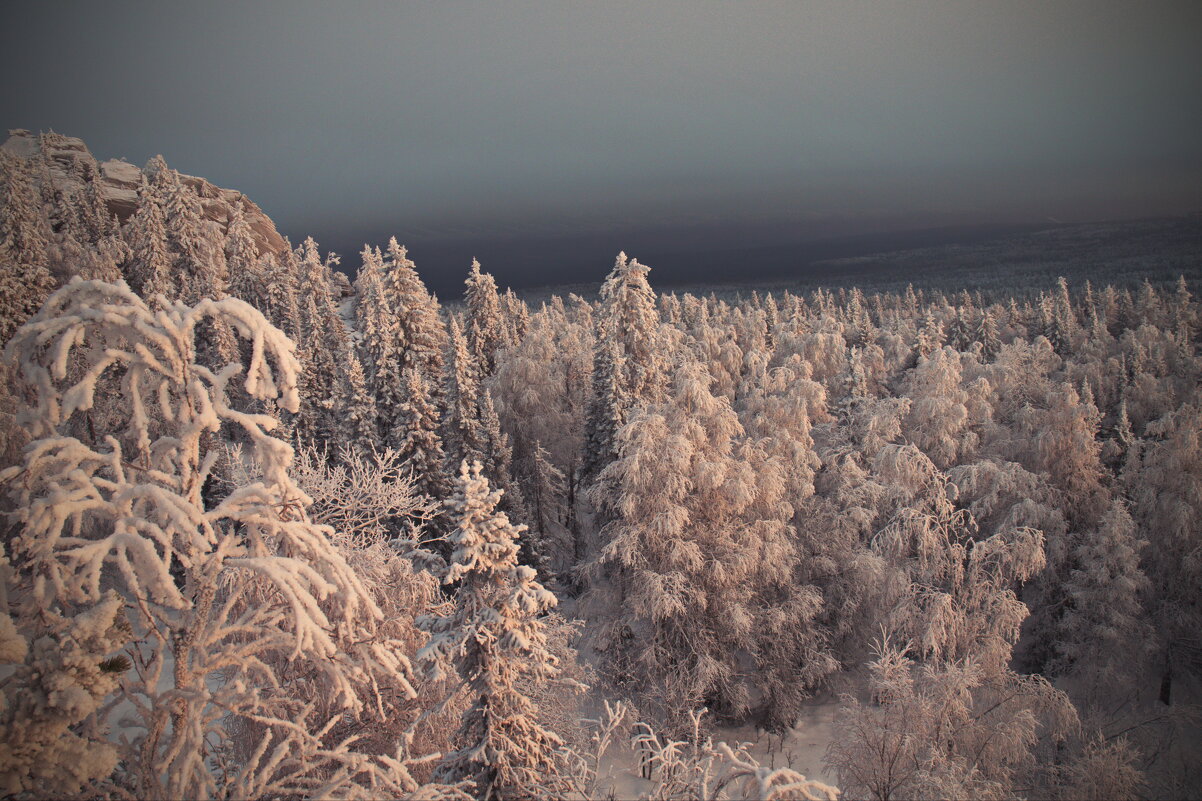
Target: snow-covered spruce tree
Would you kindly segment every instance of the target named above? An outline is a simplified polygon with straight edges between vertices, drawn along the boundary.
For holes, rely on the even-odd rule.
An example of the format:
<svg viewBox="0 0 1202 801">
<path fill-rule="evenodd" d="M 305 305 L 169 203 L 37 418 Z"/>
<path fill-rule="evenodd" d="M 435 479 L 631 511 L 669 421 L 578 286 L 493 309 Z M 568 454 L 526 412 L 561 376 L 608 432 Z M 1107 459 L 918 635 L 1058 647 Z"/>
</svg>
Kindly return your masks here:
<svg viewBox="0 0 1202 801">
<path fill-rule="evenodd" d="M 143 170 L 149 174 L 154 196 L 162 205 L 167 244 L 173 260 L 173 279 L 181 288 L 179 296 L 187 302 L 194 303 L 201 299 L 222 297 L 228 285 L 228 276 L 223 248 L 217 231 L 204 220 L 203 209 L 197 192 L 174 170 L 168 167 L 161 155 L 150 160 Z"/>
<path fill-rule="evenodd" d="M 0 474 L 14 502 L 19 530 L 11 545 L 23 601 L 18 620 L 53 614 L 67 618 L 103 600 L 102 586 L 112 588 L 124 600 L 133 638 L 118 700 L 129 704 L 137 726 L 119 748 L 120 769 L 112 780 L 128 795 L 146 798 L 239 798 L 287 795 L 347 796 L 404 795 L 417 791 L 402 742 L 393 753 L 375 756 L 323 738 L 340 720 L 413 691 L 391 640 L 376 633 L 380 610 L 344 558 L 329 543 L 330 530 L 306 518 L 306 498 L 287 475 L 293 452 L 287 443 L 270 436 L 274 418 L 238 411 L 227 404 L 227 388 L 237 378 L 252 399 L 282 398 L 284 408 L 296 409 L 296 364 L 291 343 L 242 300 L 227 298 L 153 310 L 124 284 L 76 280 L 51 296 L 41 311 L 17 332 L 6 351 L 37 398 L 21 419 L 34 438 L 21 464 Z M 92 405 L 98 377 L 113 367 L 122 370 L 124 419 L 94 447 L 66 434 L 69 421 Z M 251 478 L 215 504 L 201 492 L 217 460 L 216 450 L 202 457 L 201 439 L 231 428 L 238 428 L 249 443 L 242 465 Z M 252 359 L 245 370 L 235 362 L 215 371 L 196 363 L 196 329 L 208 318 L 219 318 L 252 343 Z M 227 731 L 241 724 L 257 726 L 262 734 L 253 750 L 240 753 L 228 746 Z M 313 666 L 319 682 L 295 682 L 289 672 L 270 668 L 291 661 Z M 338 711 L 330 718 L 319 717 L 316 696 Z"/>
<path fill-rule="evenodd" d="M 380 268 L 378 287 L 362 296 L 360 319 L 368 318 L 375 321 L 370 329 L 364 329 L 369 385 L 376 398 L 381 438 L 386 446 L 399 447 L 404 433 L 396 428 L 395 422 L 400 415 L 399 408 L 405 401 L 404 371 L 409 368 L 419 371 L 430 390 L 430 400 L 436 408 L 442 409 L 442 385 L 444 358 L 448 335 L 439 313 L 438 301 L 427 291 L 405 249 L 392 237 Z"/>
<path fill-rule="evenodd" d="M 505 347 L 511 347 L 522 339 L 528 331 L 530 320 L 530 313 L 529 306 L 510 287 L 500 297 L 503 328 L 503 342 Z"/>
<path fill-rule="evenodd" d="M 648 267 L 619 253 L 613 269 L 600 287 L 600 301 L 595 318 L 597 327 L 594 393 L 590 407 L 586 435 L 586 470 L 594 474 L 606 466 L 615 456 L 613 436 L 633 407 L 662 400 L 666 393 L 666 363 L 654 293 L 647 280 Z"/>
<path fill-rule="evenodd" d="M 530 462 L 527 497 L 531 524 L 531 549 L 537 556 L 536 562 L 548 570 L 571 563 L 571 543 L 554 537 L 562 530 L 563 517 L 562 512 L 566 496 L 567 483 L 564 473 L 554 465 L 548 452 L 536 440 Z"/>
<path fill-rule="evenodd" d="M 169 299 L 175 296 L 175 285 L 172 274 L 172 263 L 167 244 L 167 238 L 161 203 L 154 191 L 154 186 L 142 174 L 137 208 L 127 223 L 126 237 L 129 244 L 129 252 L 122 271 L 130 285 L 144 298 L 151 301 L 160 294 Z"/>
<path fill-rule="evenodd" d="M 457 321 L 453 317 L 450 322 L 450 346 L 446 380 L 447 413 L 444 421 L 445 433 L 444 440 L 448 465 L 484 460 L 484 433 L 481 426 L 479 405 L 480 401 L 479 381 L 476 369 L 476 363 Z"/>
<path fill-rule="evenodd" d="M 121 598 L 110 589 L 94 605 L 80 607 L 72 619 L 48 609 L 35 617 L 13 620 L 11 607 L 21 605 L 7 556 L 0 544 L 0 676 L 0 754 L 0 792 L 7 797 L 81 797 L 101 789 L 119 761 L 116 747 L 108 742 L 97 713 L 106 698 L 118 689 L 119 674 L 130 667 L 123 656 L 112 656 L 130 640 L 130 631 L 122 610 Z"/>
<path fill-rule="evenodd" d="M 286 241 L 286 245 L 278 258 L 269 254 L 265 255 L 262 270 L 266 278 L 266 287 L 268 303 L 265 311 L 271 322 L 295 342 L 301 338 L 302 334 L 300 322 L 299 269 L 290 244 Z"/>
<path fill-rule="evenodd" d="M 449 538 L 455 550 L 444 583 L 459 582 L 452 611 L 447 615 L 421 617 L 418 624 L 432 633 L 430 642 L 418 653 L 440 671 L 442 659 L 452 661 L 471 694 L 471 706 L 464 715 L 458 738 L 460 749 L 445 756 L 438 773 L 445 780 L 472 779 L 480 799 L 516 799 L 560 795 L 567 784 L 558 775 L 557 753 L 562 738 L 539 724 L 535 707 L 516 685 L 522 676 L 549 680 L 557 670 L 539 615 L 556 605 L 556 597 L 536 582 L 534 569 L 517 564 L 517 540 L 524 526 L 513 526 L 505 514 L 496 510 L 502 493 L 491 489 L 478 464 L 461 464 L 455 495 L 448 505 L 457 525 Z"/>
<path fill-rule="evenodd" d="M 495 408 L 490 391 L 484 389 L 479 406 L 482 441 L 484 475 L 503 493 L 502 509 L 519 521 L 529 518 L 522 492 L 514 481 L 512 472 L 513 454 L 509 436 L 502 431 L 500 420 Z M 536 564 L 527 560 L 533 556 L 528 539 L 523 542 L 523 563 Z"/>
<path fill-rule="evenodd" d="M 50 234 L 30 173 L 31 167 L 25 159 L 0 151 L 0 280 L 0 343 L 6 342 L 18 326 L 38 309 L 54 287 L 47 265 L 47 252 Z"/>
<path fill-rule="evenodd" d="M 944 326 L 928 307 L 918 332 L 914 347 L 914 357 L 926 357 L 943 346 L 945 339 Z"/>
<path fill-rule="evenodd" d="M 252 230 L 246 218 L 241 200 L 237 200 L 233 205 L 224 241 L 224 251 L 230 279 L 229 293 L 243 300 L 266 314 L 269 308 L 268 289 L 269 276 L 264 273 L 265 262 L 261 260 Z"/>
<path fill-rule="evenodd" d="M 476 360 L 478 373 L 483 378 L 489 377 L 495 372 L 497 351 L 507 340 L 500 302 L 495 281 L 491 274 L 481 272 L 479 262 L 473 259 L 468 277 L 465 281 L 464 303 L 466 307 L 465 322 L 465 332 L 471 352 Z"/>
<path fill-rule="evenodd" d="M 337 408 L 347 393 L 342 383 L 347 366 L 343 357 L 351 348 L 349 334 L 339 315 L 330 276 L 331 266 L 337 263 L 333 256 L 322 259 L 316 242 L 310 236 L 294 254 L 300 266 L 300 323 L 302 338 L 298 344 L 298 352 L 303 368 L 300 381 L 301 409 L 296 428 L 302 439 L 319 444 L 333 443 L 344 425 Z"/>
<path fill-rule="evenodd" d="M 430 389 L 421 371 L 409 367 L 403 373 L 405 398 L 399 409 L 401 415 L 396 425 L 402 431 L 397 452 L 410 471 L 414 480 L 421 491 L 435 500 L 441 501 L 449 496 L 449 483 L 446 477 L 446 457 L 439 432 L 438 412 L 432 401 Z"/>
<path fill-rule="evenodd" d="M 990 362 L 995 359 L 1001 347 L 1001 340 L 995 316 L 990 308 L 983 311 L 975 333 L 975 341 L 981 344 L 981 356 L 984 361 Z"/>
</svg>

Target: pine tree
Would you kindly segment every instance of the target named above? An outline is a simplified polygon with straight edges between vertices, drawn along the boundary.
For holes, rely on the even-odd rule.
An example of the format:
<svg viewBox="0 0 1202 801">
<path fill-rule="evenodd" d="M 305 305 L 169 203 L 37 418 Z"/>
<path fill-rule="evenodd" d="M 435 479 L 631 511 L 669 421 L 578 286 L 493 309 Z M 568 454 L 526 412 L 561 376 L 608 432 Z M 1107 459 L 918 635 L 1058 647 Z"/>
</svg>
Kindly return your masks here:
<svg viewBox="0 0 1202 801">
<path fill-rule="evenodd" d="M 419 625 L 431 632 L 431 640 L 418 654 L 435 665 L 448 658 L 456 667 L 473 698 L 457 736 L 462 747 L 444 757 L 437 772 L 445 780 L 472 779 L 480 799 L 517 799 L 556 794 L 558 767 L 555 753 L 562 743 L 560 736 L 540 725 L 533 703 L 518 687 L 522 679 L 547 680 L 557 673 L 556 658 L 550 653 L 540 615 L 557 604 L 554 596 L 537 582 L 534 569 L 517 564 L 518 538 L 525 527 L 512 525 L 506 515 L 496 509 L 503 493 L 491 489 L 478 464 L 462 464 L 449 510 L 457 525 L 449 539 L 455 550 L 444 583 L 459 583 L 452 612 L 444 616 L 419 618 Z"/>
</svg>

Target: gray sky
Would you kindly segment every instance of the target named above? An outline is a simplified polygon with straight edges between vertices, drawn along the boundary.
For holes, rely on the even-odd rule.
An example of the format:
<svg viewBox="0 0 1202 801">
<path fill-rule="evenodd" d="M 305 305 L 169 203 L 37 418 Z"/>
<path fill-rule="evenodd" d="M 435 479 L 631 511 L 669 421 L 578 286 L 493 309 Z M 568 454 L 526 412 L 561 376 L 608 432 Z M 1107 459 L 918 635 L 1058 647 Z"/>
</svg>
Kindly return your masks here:
<svg viewBox="0 0 1202 801">
<path fill-rule="evenodd" d="M 294 237 L 307 233 L 341 246 L 359 236 L 396 234 L 418 242 L 600 233 L 655 226 L 772 231 L 773 238 L 955 223 L 1150 215 L 1202 209 L 1202 2 L 956 0 L 952 2 L 629 3 L 548 1 L 544 3 L 143 3 L 115 2 L 7 4 L 0 39 L 0 105 L 6 125 L 80 135 L 99 158 L 124 157 L 139 164 L 159 151 L 178 169 L 245 192 Z"/>
</svg>

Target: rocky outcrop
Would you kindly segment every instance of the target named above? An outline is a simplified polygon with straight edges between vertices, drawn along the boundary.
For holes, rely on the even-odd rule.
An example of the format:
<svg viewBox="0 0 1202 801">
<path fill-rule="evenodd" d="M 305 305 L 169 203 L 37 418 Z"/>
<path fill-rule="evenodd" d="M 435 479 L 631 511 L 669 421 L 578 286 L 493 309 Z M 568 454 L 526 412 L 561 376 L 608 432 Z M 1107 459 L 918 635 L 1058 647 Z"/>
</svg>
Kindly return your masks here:
<svg viewBox="0 0 1202 801">
<path fill-rule="evenodd" d="M 81 139 L 54 133 L 38 135 L 24 129 L 9 130 L 9 137 L 0 148 L 15 155 L 30 159 L 42 152 L 46 154 L 50 177 L 56 188 L 68 195 L 81 189 L 82 175 L 97 175 L 101 183 L 101 194 L 110 210 L 124 223 L 136 209 L 142 170 L 138 166 L 122 160 L 97 161 Z M 236 205 L 240 205 L 253 233 L 259 252 L 281 254 L 287 246 L 271 219 L 254 203 L 237 190 L 221 188 L 202 178 L 181 174 L 181 179 L 195 190 L 200 198 L 205 218 L 216 222 L 224 231 Z"/>
</svg>

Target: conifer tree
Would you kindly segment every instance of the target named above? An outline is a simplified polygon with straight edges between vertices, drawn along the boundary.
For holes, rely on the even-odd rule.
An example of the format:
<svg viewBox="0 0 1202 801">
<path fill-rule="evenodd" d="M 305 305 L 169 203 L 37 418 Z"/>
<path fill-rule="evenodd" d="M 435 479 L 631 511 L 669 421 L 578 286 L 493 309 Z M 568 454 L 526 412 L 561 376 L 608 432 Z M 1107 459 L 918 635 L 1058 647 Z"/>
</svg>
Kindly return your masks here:
<svg viewBox="0 0 1202 801">
<path fill-rule="evenodd" d="M 230 277 L 229 293 L 266 313 L 269 306 L 267 291 L 268 276 L 263 273 L 266 263 L 261 260 L 251 227 L 246 219 L 241 200 L 234 202 L 224 242 L 225 259 Z"/>
<path fill-rule="evenodd" d="M 919 357 L 925 357 L 942 347 L 945 339 L 944 330 L 942 324 L 935 316 L 932 310 L 928 309 L 924 317 L 923 322 L 919 330 L 915 346 L 915 355 Z"/>
<path fill-rule="evenodd" d="M 458 583 L 453 610 L 445 616 L 419 618 L 419 625 L 431 632 L 431 641 L 418 653 L 436 669 L 441 660 L 451 660 L 471 693 L 471 705 L 464 714 L 458 737 L 461 748 L 445 756 L 437 771 L 443 780 L 471 779 L 480 799 L 519 799 L 554 794 L 559 783 L 555 752 L 563 740 L 539 723 L 534 705 L 518 686 L 524 680 L 545 681 L 557 673 L 557 660 L 549 650 L 540 615 L 557 604 L 554 596 L 537 582 L 534 569 L 518 564 L 518 538 L 525 527 L 513 525 L 497 507 L 503 493 L 491 489 L 478 464 L 462 463 L 449 511 L 457 526 L 449 538 L 455 550 L 444 583 Z"/>
<path fill-rule="evenodd" d="M 666 390 L 663 345 L 654 293 L 646 279 L 649 268 L 620 254 L 600 290 L 601 299 L 597 314 L 597 346 L 594 375 L 594 392 L 588 420 L 586 469 L 593 473 L 600 470 L 612 459 L 614 452 L 613 439 L 614 423 L 621 424 L 632 407 L 663 400 Z"/>
<path fill-rule="evenodd" d="M 1001 341 L 996 320 L 991 310 L 987 308 L 982 314 L 976 331 L 975 338 L 982 346 L 981 357 L 986 362 L 991 362 L 996 358 L 1001 346 Z"/>
<path fill-rule="evenodd" d="M 342 366 L 341 383 L 343 394 L 337 410 L 338 416 L 342 423 L 340 441 L 362 452 L 369 452 L 377 447 L 376 411 L 374 399 L 368 392 L 365 375 L 358 357 L 352 348 L 348 347 L 344 350 L 340 362 Z"/>
<path fill-rule="evenodd" d="M 393 237 L 389 242 L 386 256 L 365 249 L 358 316 L 364 325 L 364 339 L 369 385 L 376 398 L 382 442 L 390 447 L 398 447 L 404 434 L 395 425 L 401 405 L 405 403 L 404 372 L 408 369 L 418 369 L 430 390 L 430 401 L 439 409 L 442 405 L 441 382 L 443 378 L 444 352 L 447 346 L 447 333 L 439 314 L 438 302 L 428 293 L 405 249 Z"/>
<path fill-rule="evenodd" d="M 494 374 L 496 366 L 496 352 L 507 340 L 496 283 L 491 274 L 481 272 L 479 262 L 473 259 L 468 277 L 465 281 L 466 288 L 464 298 L 466 308 L 465 323 L 465 334 L 472 353 L 477 362 L 477 370 L 482 379 Z"/>
<path fill-rule="evenodd" d="M 450 324 L 450 346 L 446 394 L 447 402 L 446 431 L 444 439 L 447 457 L 450 464 L 481 461 L 485 458 L 484 445 L 484 434 L 481 429 L 479 406 L 480 402 L 478 378 L 476 374 L 476 363 L 457 321 L 452 317 Z"/>
<path fill-rule="evenodd" d="M 31 168 L 24 158 L 0 152 L 0 260 L 0 343 L 6 342 L 18 326 L 41 306 L 53 287 L 53 281 L 48 269 L 47 254 L 50 234 L 30 174 Z"/>
<path fill-rule="evenodd" d="M 150 301 L 159 294 L 170 300 L 176 295 L 175 283 L 172 279 L 172 266 L 161 205 L 152 185 L 143 173 L 141 180 L 138 205 L 128 224 L 128 236 L 130 251 L 123 272 L 133 288 L 144 298 Z"/>
<path fill-rule="evenodd" d="M 527 496 L 529 500 L 529 512 L 533 537 L 532 549 L 536 555 L 536 561 L 545 562 L 551 559 L 551 534 L 561 522 L 561 513 L 566 495 L 567 485 L 565 474 L 553 463 L 547 450 L 536 440 L 533 450 Z M 565 556 L 576 556 L 561 554 L 559 561 L 562 565 Z"/>
<path fill-rule="evenodd" d="M 410 368 L 404 371 L 405 400 L 400 409 L 400 417 L 397 422 L 398 454 L 409 469 L 419 491 L 438 501 L 445 499 L 449 493 L 449 483 L 446 477 L 446 457 L 438 430 L 440 421 L 430 396 L 430 390 L 422 373 L 416 369 Z"/>
<path fill-rule="evenodd" d="M 967 351 L 973 339 L 963 307 L 957 307 L 954 314 L 948 333 L 948 341 L 957 351 Z"/>
<path fill-rule="evenodd" d="M 262 271 L 266 278 L 267 304 L 266 312 L 270 320 L 297 344 L 302 340 L 300 317 L 299 279 L 298 268 L 290 243 L 285 240 L 285 246 L 278 257 L 271 254 L 265 254 L 262 262 Z"/>
</svg>

